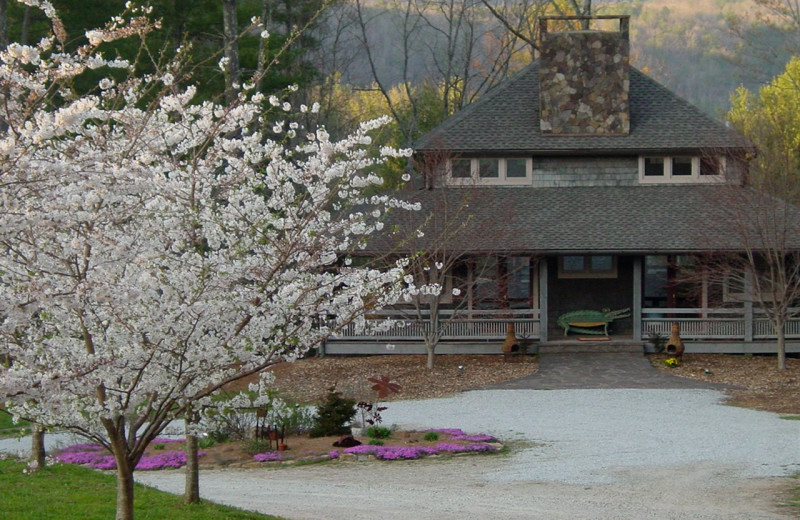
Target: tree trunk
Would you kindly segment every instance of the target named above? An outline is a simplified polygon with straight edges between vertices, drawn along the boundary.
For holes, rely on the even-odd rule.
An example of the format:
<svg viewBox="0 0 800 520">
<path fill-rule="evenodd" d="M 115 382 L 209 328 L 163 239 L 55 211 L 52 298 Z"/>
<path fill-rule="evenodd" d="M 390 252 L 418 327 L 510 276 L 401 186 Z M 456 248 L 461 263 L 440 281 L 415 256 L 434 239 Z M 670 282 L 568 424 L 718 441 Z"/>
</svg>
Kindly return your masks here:
<svg viewBox="0 0 800 520">
<path fill-rule="evenodd" d="M 185 490 L 184 503 L 191 504 L 200 502 L 199 487 L 198 443 L 198 438 L 194 435 L 187 433 L 185 439 L 186 464 L 185 483 Z"/>
<path fill-rule="evenodd" d="M 28 44 L 30 24 L 31 24 L 31 7 L 26 5 L 24 11 L 21 30 L 20 32 L 19 43 L 23 45 L 27 45 Z"/>
<path fill-rule="evenodd" d="M 8 25 L 7 0 L 0 0 L 0 49 L 5 49 L 8 45 L 9 41 L 8 30 Z"/>
<path fill-rule="evenodd" d="M 28 466 L 31 471 L 36 471 L 45 467 L 46 463 L 45 436 L 45 432 L 44 428 L 37 424 L 31 423 L 31 453 L 30 453 Z"/>
<path fill-rule="evenodd" d="M 117 467 L 117 503 L 115 520 L 133 520 L 134 516 L 133 510 L 134 498 L 134 487 L 133 468 L 125 455 L 114 454 Z"/>
<path fill-rule="evenodd" d="M 257 62 L 256 77 L 256 83 L 255 90 L 260 92 L 262 88 L 264 76 L 266 72 L 267 57 L 269 50 L 269 43 L 267 39 L 263 38 L 259 38 L 259 46 Z M 270 26 L 271 16 L 271 5 L 269 0 L 263 0 L 261 18 L 264 30 Z"/>
<path fill-rule="evenodd" d="M 237 0 L 222 0 L 223 12 L 224 51 L 227 62 L 225 69 L 225 94 L 226 100 L 230 105 L 236 101 L 239 81 L 238 31 L 237 10 Z"/>
<path fill-rule="evenodd" d="M 435 355 L 435 344 L 426 344 L 427 358 L 426 367 L 429 371 L 434 369 Z"/>
<path fill-rule="evenodd" d="M 782 317 L 776 320 L 777 346 L 777 354 L 778 370 L 786 370 L 786 360 L 785 337 L 785 321 Z"/>
</svg>

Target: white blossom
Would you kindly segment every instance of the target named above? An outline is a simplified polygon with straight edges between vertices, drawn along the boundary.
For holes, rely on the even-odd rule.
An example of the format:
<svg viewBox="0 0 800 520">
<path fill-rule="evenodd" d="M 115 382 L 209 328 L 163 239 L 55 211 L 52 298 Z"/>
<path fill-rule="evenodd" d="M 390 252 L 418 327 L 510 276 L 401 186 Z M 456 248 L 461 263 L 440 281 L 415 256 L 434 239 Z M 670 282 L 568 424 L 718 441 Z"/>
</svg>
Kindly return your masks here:
<svg viewBox="0 0 800 520">
<path fill-rule="evenodd" d="M 183 70 L 177 66 L 113 83 L 108 69 L 130 66 L 122 60 L 106 61 L 89 46 L 69 54 L 48 41 L 28 49 L 10 46 L 2 53 L 0 117 L 14 127 L 14 135 L 0 135 L 0 343 L 15 363 L 0 372 L 0 391 L 11 414 L 78 433 L 115 451 L 119 457 L 132 457 L 168 424 L 198 407 L 224 406 L 211 393 L 223 383 L 282 360 L 294 360 L 344 324 L 360 320 L 368 294 L 376 309 L 408 298 L 409 290 L 402 282 L 408 260 L 380 269 L 355 265 L 348 255 L 382 227 L 388 208 L 412 210 L 416 205 L 368 191 L 381 179 L 372 172 L 394 152 L 379 156 L 366 149 L 365 128 L 334 142 L 323 128 L 296 148 L 262 136 L 262 121 L 268 120 L 263 94 L 244 91 L 234 103 L 223 105 L 195 98 L 196 88 L 176 81 L 169 71 Z M 98 66 L 101 91 L 80 97 L 52 85 L 69 84 L 91 66 Z M 95 43 L 130 34 L 121 20 L 111 20 L 120 31 L 86 31 Z M 318 316 L 338 316 L 339 321 L 320 327 Z M 280 133 L 294 114 L 288 114 L 272 128 Z M 259 383 L 257 402 L 262 402 L 266 381 Z M 49 3 L 25 0 L 48 11 Z M 276 96 L 269 96 L 270 105 L 283 106 Z M 40 63 L 32 75 L 29 63 Z"/>
</svg>

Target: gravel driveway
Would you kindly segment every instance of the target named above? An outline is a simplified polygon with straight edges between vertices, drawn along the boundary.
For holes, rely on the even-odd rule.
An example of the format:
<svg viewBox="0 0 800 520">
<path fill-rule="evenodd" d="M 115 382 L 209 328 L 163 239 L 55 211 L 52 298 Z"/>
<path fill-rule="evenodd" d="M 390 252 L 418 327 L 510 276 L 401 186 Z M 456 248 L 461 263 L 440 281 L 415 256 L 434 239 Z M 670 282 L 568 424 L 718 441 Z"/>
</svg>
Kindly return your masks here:
<svg viewBox="0 0 800 520">
<path fill-rule="evenodd" d="M 593 389 L 589 390 L 496 390 L 467 392 L 452 398 L 390 403 L 384 421 L 405 428 L 457 427 L 473 433 L 490 433 L 513 445 L 509 456 L 461 457 L 446 461 L 419 461 L 328 464 L 275 469 L 201 471 L 202 498 L 294 519 L 526 519 L 764 519 L 797 518 L 797 511 L 778 507 L 779 493 L 792 483 L 783 477 L 800 472 L 800 421 L 784 420 L 775 414 L 721 405 L 722 394 L 714 390 Z M 183 491 L 183 471 L 137 472 L 137 481 L 176 493 Z"/>
</svg>

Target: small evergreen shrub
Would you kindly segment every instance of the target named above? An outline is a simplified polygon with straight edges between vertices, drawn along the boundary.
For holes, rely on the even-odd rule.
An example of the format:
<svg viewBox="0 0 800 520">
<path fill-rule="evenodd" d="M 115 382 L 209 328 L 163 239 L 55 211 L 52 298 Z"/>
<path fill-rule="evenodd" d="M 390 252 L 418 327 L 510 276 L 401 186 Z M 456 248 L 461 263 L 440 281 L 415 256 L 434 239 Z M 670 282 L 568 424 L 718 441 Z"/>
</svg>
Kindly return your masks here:
<svg viewBox="0 0 800 520">
<path fill-rule="evenodd" d="M 198 443 L 198 447 L 202 449 L 207 449 L 217 444 L 217 442 L 214 437 L 210 436 L 199 438 Z"/>
<path fill-rule="evenodd" d="M 423 440 L 426 441 L 438 441 L 439 439 L 439 434 L 435 432 L 428 432 L 423 436 Z"/>
<path fill-rule="evenodd" d="M 380 440 L 376 439 L 372 439 L 368 441 L 368 445 L 381 446 L 385 445 L 384 444 L 384 442 Z"/>
<path fill-rule="evenodd" d="M 379 426 L 374 426 L 367 428 L 366 433 L 367 436 L 373 439 L 385 439 L 390 437 L 392 432 L 390 428 Z"/>
<path fill-rule="evenodd" d="M 249 455 L 253 456 L 257 454 L 266 452 L 270 451 L 270 441 L 267 439 L 249 439 L 244 441 L 243 442 L 243 448 L 245 452 Z"/>
<path fill-rule="evenodd" d="M 335 388 L 330 388 L 324 402 L 318 407 L 310 434 L 311 437 L 318 437 L 350 434 L 349 424 L 356 414 L 356 404 L 355 400 L 343 397 Z"/>
</svg>

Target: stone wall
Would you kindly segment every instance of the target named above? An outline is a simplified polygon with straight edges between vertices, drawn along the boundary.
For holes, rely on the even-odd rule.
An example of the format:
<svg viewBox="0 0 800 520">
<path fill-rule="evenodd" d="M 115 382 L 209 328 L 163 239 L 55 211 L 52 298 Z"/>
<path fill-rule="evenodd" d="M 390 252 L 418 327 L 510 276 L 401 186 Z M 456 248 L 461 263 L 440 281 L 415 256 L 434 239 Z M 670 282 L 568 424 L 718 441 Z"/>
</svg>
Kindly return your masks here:
<svg viewBox="0 0 800 520">
<path fill-rule="evenodd" d="M 541 130 L 544 134 L 563 135 L 628 135 L 630 128 L 628 93 L 629 89 L 629 43 L 621 32 L 589 31 L 569 31 L 543 34 L 541 43 L 542 47 L 540 62 L 540 101 Z"/>
</svg>

